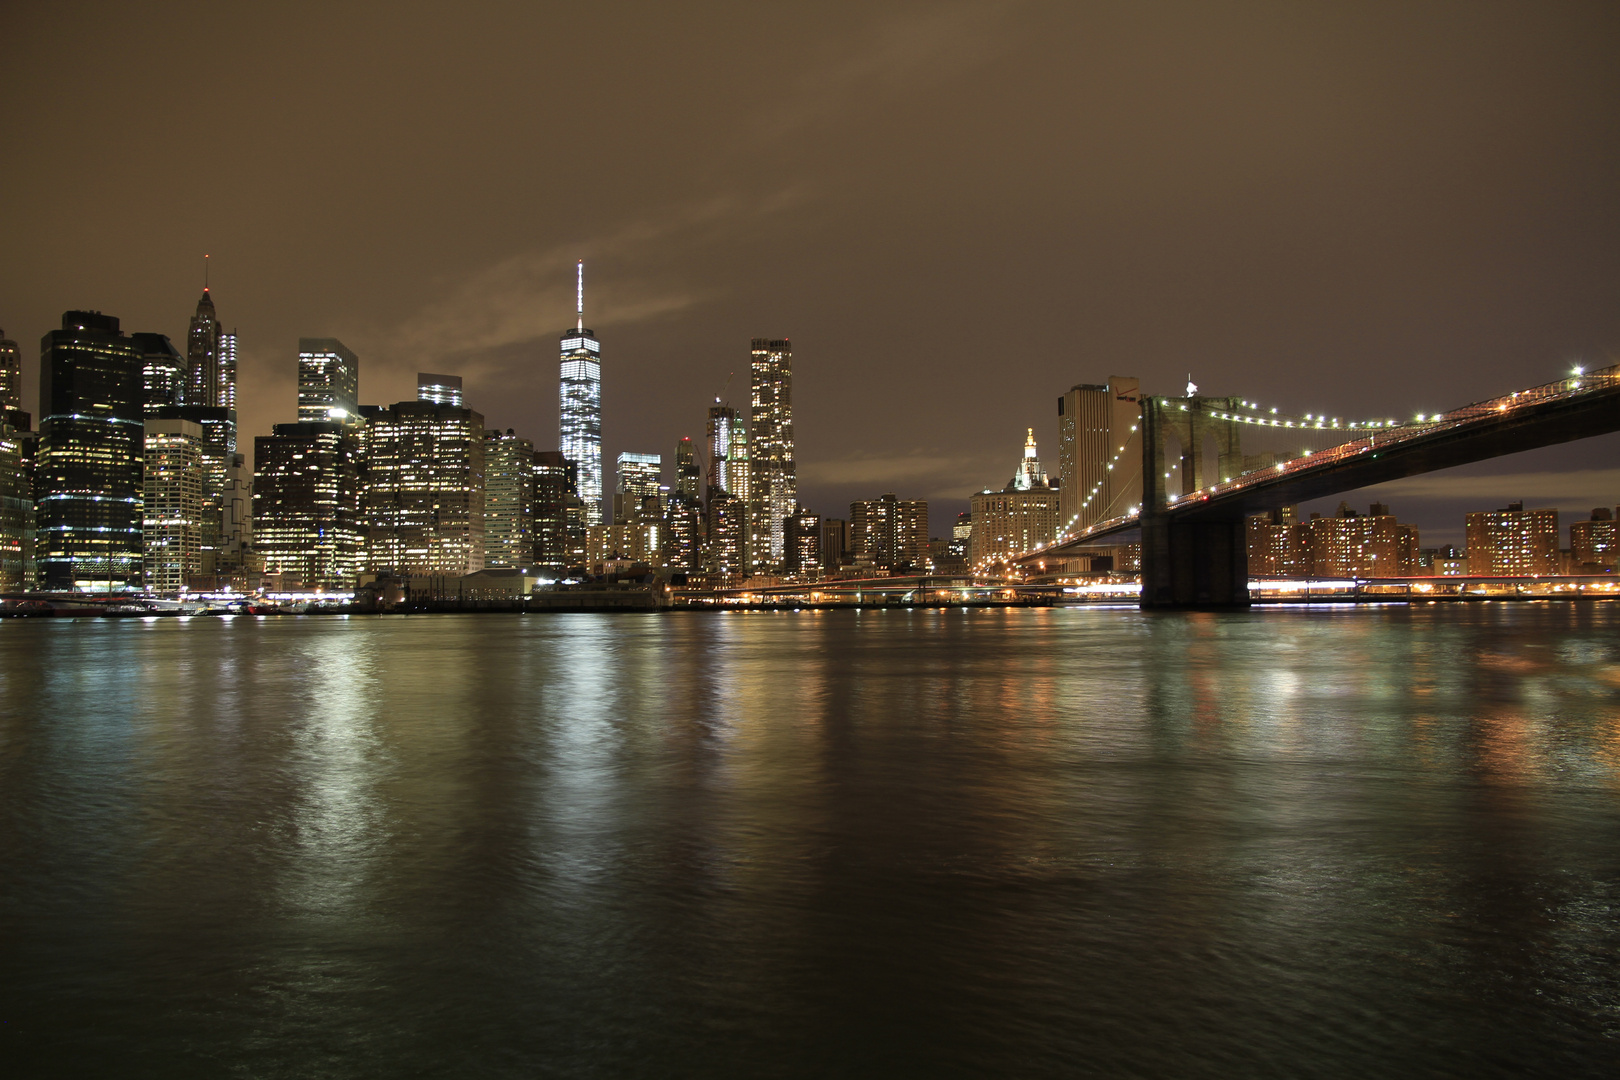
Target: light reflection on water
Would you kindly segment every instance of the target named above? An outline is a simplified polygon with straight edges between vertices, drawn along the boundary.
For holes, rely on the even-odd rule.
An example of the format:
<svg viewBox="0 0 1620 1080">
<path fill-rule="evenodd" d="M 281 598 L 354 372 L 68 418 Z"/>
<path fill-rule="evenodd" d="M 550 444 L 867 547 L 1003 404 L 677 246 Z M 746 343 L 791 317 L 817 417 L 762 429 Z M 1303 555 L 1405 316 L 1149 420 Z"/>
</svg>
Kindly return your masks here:
<svg viewBox="0 0 1620 1080">
<path fill-rule="evenodd" d="M 1605 1073 L 1620 1040 L 1620 613 L 1611 605 L 1528 604 L 1147 615 L 1129 610 L 926 611 L 11 622 L 0 625 L 0 1054 L 45 1072 L 121 1075 L 943 1074 L 1342 1075 Z"/>
</svg>

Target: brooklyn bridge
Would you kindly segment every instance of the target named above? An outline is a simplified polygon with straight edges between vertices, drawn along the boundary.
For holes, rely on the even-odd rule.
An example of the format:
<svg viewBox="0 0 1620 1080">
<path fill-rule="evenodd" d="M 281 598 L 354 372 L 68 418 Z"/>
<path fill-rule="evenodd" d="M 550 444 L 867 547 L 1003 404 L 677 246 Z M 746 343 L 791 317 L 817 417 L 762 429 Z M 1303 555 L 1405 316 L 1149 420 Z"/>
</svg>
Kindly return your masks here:
<svg viewBox="0 0 1620 1080">
<path fill-rule="evenodd" d="M 1141 444 L 1141 502 L 1106 520 L 1087 524 L 1016 560 L 1024 569 L 1038 571 L 1105 544 L 1119 544 L 1140 534 L 1142 607 L 1237 607 L 1249 604 L 1246 522 L 1251 515 L 1393 480 L 1620 430 L 1620 364 L 1588 372 L 1578 369 L 1564 379 L 1441 412 L 1404 419 L 1345 420 L 1319 415 L 1285 416 L 1240 397 L 1185 396 L 1141 398 L 1141 421 L 1131 439 Z M 1291 450 L 1253 453 L 1257 444 L 1277 445 L 1280 438 Z"/>
</svg>

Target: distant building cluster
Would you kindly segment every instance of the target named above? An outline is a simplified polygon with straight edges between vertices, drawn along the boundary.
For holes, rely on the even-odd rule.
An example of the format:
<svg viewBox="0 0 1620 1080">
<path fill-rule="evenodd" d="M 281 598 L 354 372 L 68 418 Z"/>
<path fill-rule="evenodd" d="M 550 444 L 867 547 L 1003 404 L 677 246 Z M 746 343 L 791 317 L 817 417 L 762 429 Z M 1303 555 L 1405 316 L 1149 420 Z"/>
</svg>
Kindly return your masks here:
<svg viewBox="0 0 1620 1080">
<path fill-rule="evenodd" d="M 491 572 L 544 581 L 613 564 L 641 565 L 679 580 L 724 587 L 749 582 L 917 572 L 963 560 L 965 537 L 936 550 L 928 537 L 926 503 L 888 495 L 851 504 L 848 518 L 824 518 L 797 502 L 790 341 L 753 339 L 746 411 L 716 397 L 701 443 L 685 437 L 676 444 L 670 484 L 660 453 L 621 452 L 609 473 L 602 452 L 602 345 L 585 321 L 582 263 L 575 325 L 559 337 L 559 449 L 541 449 L 512 430 L 488 429 L 454 374 L 419 373 L 416 399 L 383 406 L 360 403 L 360 358 L 339 339 L 308 337 L 298 341 L 296 419 L 254 439 L 252 471 L 237 450 L 237 337 L 223 330 L 206 286 L 181 352 L 162 333 L 125 333 L 112 315 L 72 310 L 41 344 L 41 420 L 37 432 L 20 405 L 21 354 L 15 342 L 0 339 L 0 591 L 182 594 L 225 591 L 342 592 L 384 578 L 431 582 L 435 594 L 488 586 L 463 580 Z"/>
</svg>

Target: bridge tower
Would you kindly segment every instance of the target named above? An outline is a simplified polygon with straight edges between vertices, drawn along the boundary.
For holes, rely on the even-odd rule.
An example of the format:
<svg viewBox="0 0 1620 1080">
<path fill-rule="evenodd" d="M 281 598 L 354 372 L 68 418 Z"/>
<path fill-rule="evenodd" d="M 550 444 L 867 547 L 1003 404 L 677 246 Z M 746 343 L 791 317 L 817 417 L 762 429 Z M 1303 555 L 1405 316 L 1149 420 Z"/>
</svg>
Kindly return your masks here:
<svg viewBox="0 0 1620 1080">
<path fill-rule="evenodd" d="M 1141 607 L 1246 607 L 1249 603 L 1246 518 L 1240 511 L 1195 518 L 1183 514 L 1168 516 L 1167 440 L 1173 435 L 1181 448 L 1181 498 L 1240 473 L 1244 469 L 1238 425 L 1214 418 L 1213 412 L 1235 412 L 1241 405 L 1238 399 L 1195 396 L 1181 398 L 1143 396 L 1143 495 L 1140 513 L 1142 536 Z M 1207 461 L 1204 444 L 1213 433 L 1217 449 L 1215 462 Z"/>
</svg>

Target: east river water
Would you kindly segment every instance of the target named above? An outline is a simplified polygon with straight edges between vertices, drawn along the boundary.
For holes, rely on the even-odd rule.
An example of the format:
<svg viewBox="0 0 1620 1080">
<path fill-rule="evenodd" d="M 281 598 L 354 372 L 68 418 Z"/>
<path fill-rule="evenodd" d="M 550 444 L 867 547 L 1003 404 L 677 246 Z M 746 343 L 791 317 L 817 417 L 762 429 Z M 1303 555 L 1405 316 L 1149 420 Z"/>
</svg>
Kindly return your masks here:
<svg viewBox="0 0 1620 1080">
<path fill-rule="evenodd" d="M 9 1077 L 783 1076 L 1614 1076 L 1620 1059 L 1620 604 L 1527 603 L 1172 614 L 1093 609 L 8 621 L 0 625 L 0 1071 Z"/>
</svg>

